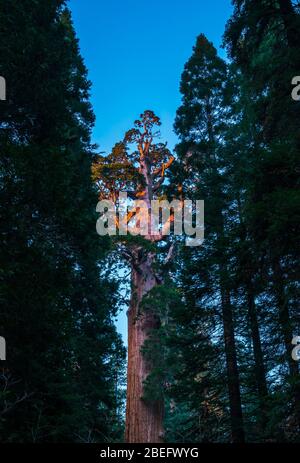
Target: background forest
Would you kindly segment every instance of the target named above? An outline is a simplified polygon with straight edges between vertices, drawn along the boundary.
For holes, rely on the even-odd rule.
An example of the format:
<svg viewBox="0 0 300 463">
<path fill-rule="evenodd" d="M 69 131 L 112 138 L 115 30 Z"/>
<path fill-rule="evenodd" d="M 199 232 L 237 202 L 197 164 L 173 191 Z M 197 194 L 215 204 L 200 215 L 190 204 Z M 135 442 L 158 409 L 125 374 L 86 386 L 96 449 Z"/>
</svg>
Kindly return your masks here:
<svg viewBox="0 0 300 463">
<path fill-rule="evenodd" d="M 175 259 L 164 268 L 164 281 L 149 297 L 161 322 L 158 332 L 160 347 L 150 341 L 143 347 L 155 364 L 145 387 L 147 397 L 165 402 L 164 441 L 193 443 L 214 442 L 300 442 L 300 387 L 299 364 L 292 357 L 292 338 L 300 334 L 299 290 L 299 206 L 300 98 L 292 99 L 292 79 L 300 74 L 300 3 L 289 0 L 233 0 L 233 14 L 225 26 L 223 44 L 228 59 L 222 59 L 209 39 L 199 31 L 192 53 L 183 70 L 180 86 L 182 100 L 174 122 L 174 129 L 179 139 L 163 192 L 166 197 L 177 197 L 179 184 L 184 197 L 205 200 L 205 240 L 200 247 L 188 247 L 177 239 Z M 0 332 L 7 342 L 7 361 L 0 361 L 0 442 L 124 442 L 126 374 L 126 349 L 115 327 L 115 319 L 124 302 L 124 282 L 118 269 L 122 263 L 113 239 L 96 235 L 98 188 L 95 167 L 99 159 L 99 149 L 91 140 L 95 118 L 90 100 L 90 84 L 70 14 L 65 0 L 0 0 L 0 73 L 7 81 L 7 100 L 0 102 Z M 119 170 L 110 171 L 111 179 L 118 182 Z"/>
</svg>

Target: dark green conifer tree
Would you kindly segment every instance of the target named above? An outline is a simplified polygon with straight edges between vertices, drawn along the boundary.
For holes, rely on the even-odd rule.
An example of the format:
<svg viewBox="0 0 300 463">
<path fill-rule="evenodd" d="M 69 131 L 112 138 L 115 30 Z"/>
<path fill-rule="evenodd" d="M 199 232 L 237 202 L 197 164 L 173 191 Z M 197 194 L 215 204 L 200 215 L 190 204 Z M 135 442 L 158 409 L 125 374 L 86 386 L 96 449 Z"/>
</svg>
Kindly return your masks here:
<svg viewBox="0 0 300 463">
<path fill-rule="evenodd" d="M 116 313 L 116 285 L 101 272 L 109 242 L 97 236 L 95 228 L 97 196 L 91 181 L 91 168 L 93 147 L 90 139 L 94 118 L 89 99 L 90 84 L 74 32 L 70 13 L 63 0 L 26 0 L 19 2 L 8 0 L 0 5 L 0 75 L 5 77 L 7 84 L 7 101 L 0 101 L 0 182 L 0 238 L 0 333 L 7 339 L 7 358 L 0 373 L 0 416 L 1 442 L 44 442 L 105 441 L 119 438 L 121 422 L 117 416 L 118 399 L 115 390 L 115 377 L 117 370 L 122 376 L 123 347 L 114 327 L 113 318 Z"/>
</svg>

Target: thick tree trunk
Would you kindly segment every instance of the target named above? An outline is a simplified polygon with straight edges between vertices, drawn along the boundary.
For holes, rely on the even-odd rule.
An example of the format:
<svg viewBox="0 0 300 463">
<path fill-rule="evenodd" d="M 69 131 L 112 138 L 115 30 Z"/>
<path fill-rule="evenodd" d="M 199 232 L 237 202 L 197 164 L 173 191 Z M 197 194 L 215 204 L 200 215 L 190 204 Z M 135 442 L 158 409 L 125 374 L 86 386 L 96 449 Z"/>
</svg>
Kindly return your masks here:
<svg viewBox="0 0 300 463">
<path fill-rule="evenodd" d="M 237 443 L 243 443 L 245 439 L 244 432 L 242 410 L 241 404 L 240 385 L 237 361 L 236 347 L 235 340 L 232 310 L 229 291 L 221 282 L 222 312 L 224 333 L 225 351 L 226 356 L 227 378 L 230 407 L 231 428 L 232 434 L 232 442 Z"/>
<path fill-rule="evenodd" d="M 248 251 L 241 255 L 242 259 L 240 263 L 240 267 L 242 272 L 242 277 L 244 281 L 244 286 L 247 303 L 248 313 L 251 335 L 255 365 L 255 374 L 256 384 L 259 406 L 257 417 L 261 435 L 264 435 L 267 424 L 267 403 L 266 399 L 268 395 L 268 388 L 266 379 L 266 375 L 263 352 L 262 348 L 257 311 L 255 300 L 255 289 L 253 281 L 253 277 L 256 267 L 253 262 L 253 257 Z M 241 231 L 240 241 L 246 243 L 247 236 L 249 233 L 246 228 L 243 218 L 241 202 L 240 198 L 238 196 L 239 216 Z"/>
<path fill-rule="evenodd" d="M 267 386 L 264 361 L 257 314 L 255 302 L 253 285 L 249 277 L 249 279 L 246 284 L 246 288 L 248 308 L 248 312 L 251 334 L 255 364 L 255 374 L 258 398 L 259 402 L 259 417 L 258 415 L 259 424 L 263 434 L 266 428 L 267 420 L 266 399 L 268 395 L 268 390 Z"/>
<path fill-rule="evenodd" d="M 163 442 L 163 413 L 164 411 L 163 402 L 157 401 L 146 401 L 143 397 L 143 383 L 147 377 L 151 372 L 152 366 L 150 362 L 146 360 L 141 351 L 142 346 L 149 336 L 151 332 L 159 327 L 159 321 L 156 315 L 148 307 L 144 312 L 141 308 L 141 303 L 143 296 L 149 292 L 157 283 L 152 267 L 152 257 L 149 252 L 145 258 L 141 259 L 136 265 L 132 267 L 132 292 L 130 308 L 128 312 L 128 357 L 126 421 L 125 440 L 129 443 L 159 443 Z"/>
</svg>

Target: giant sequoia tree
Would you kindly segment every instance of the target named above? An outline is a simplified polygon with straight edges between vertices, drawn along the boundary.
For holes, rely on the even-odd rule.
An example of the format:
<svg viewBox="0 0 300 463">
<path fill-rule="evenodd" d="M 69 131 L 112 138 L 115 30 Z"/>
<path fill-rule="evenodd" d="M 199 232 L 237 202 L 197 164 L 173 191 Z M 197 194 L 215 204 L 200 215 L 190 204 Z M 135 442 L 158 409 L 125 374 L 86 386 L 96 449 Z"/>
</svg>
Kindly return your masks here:
<svg viewBox="0 0 300 463">
<path fill-rule="evenodd" d="M 138 204 L 128 212 L 125 218 L 125 226 L 135 220 L 134 226 L 131 232 L 135 234 L 144 229 L 144 236 L 137 239 L 119 236 L 117 240 L 120 255 L 128 261 L 131 267 L 131 298 L 128 313 L 128 362 L 127 385 L 126 428 L 125 437 L 126 441 L 138 443 L 149 442 L 162 442 L 164 436 L 163 425 L 163 416 L 164 406 L 162 398 L 154 399 L 145 396 L 144 385 L 154 366 L 142 351 L 146 341 L 150 338 L 155 342 L 155 333 L 160 325 L 160 321 L 153 307 L 143 304 L 144 298 L 158 285 L 164 281 L 155 266 L 157 250 L 156 243 L 164 238 L 162 230 L 154 232 L 151 223 L 151 201 L 159 197 L 166 170 L 174 160 L 165 144 L 154 142 L 157 135 L 157 128 L 160 124 L 159 118 L 151 111 L 145 111 L 135 123 L 135 127 L 127 132 L 123 142 L 116 145 L 111 155 L 104 157 L 98 157 L 93 166 L 93 176 L 100 189 L 100 199 L 106 198 L 111 199 L 120 207 L 118 192 L 126 192 L 130 199 L 142 201 L 146 208 L 145 215 L 141 215 L 142 203 Z M 120 230 L 121 223 L 117 219 L 116 227 Z"/>
</svg>

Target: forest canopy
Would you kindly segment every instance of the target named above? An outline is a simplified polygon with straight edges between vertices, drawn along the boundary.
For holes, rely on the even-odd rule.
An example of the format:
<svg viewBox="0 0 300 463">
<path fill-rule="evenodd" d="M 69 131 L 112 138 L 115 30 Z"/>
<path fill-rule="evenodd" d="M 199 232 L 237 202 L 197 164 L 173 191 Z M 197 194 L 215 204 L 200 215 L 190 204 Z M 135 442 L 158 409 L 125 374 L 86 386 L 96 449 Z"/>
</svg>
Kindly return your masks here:
<svg viewBox="0 0 300 463">
<path fill-rule="evenodd" d="M 111 152 L 105 154 L 93 141 L 92 129 L 97 122 L 91 102 L 91 84 L 66 0 L 5 0 L 0 7 L 0 338 L 6 342 L 7 360 L 0 359 L 0 442 L 69 443 L 187 443 L 300 442 L 300 385 L 299 237 L 300 67 L 300 5 L 290 0 L 232 0 L 233 12 L 224 28 L 223 57 L 200 29 L 179 82 L 181 100 L 173 122 L 178 141 L 173 151 L 160 136 L 161 119 L 151 108 L 143 108 L 120 140 L 118 134 Z M 109 198 L 119 207 L 120 193 L 126 193 L 130 200 L 144 201 L 147 216 L 151 214 L 151 201 L 205 201 L 205 238 L 200 246 L 186 246 L 185 236 L 154 234 L 149 226 L 143 235 L 99 236 L 96 231 L 98 201 Z M 121 309 L 128 312 L 128 346 L 125 346 L 114 322 Z M 142 220 L 138 209 L 127 213 L 126 224 Z M 167 221 L 173 232 L 176 223 L 174 209 Z M 121 224 L 115 219 L 116 230 Z"/>
</svg>

